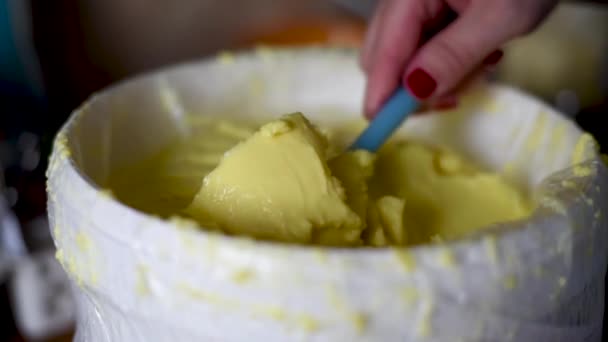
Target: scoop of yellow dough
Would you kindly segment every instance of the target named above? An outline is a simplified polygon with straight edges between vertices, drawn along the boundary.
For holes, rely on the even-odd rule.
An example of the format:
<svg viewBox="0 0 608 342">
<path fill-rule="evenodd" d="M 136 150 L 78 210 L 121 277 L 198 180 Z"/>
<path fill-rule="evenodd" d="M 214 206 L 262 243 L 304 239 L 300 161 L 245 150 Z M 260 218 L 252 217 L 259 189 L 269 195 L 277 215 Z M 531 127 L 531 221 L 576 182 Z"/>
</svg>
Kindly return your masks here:
<svg viewBox="0 0 608 342">
<path fill-rule="evenodd" d="M 498 174 L 480 171 L 476 167 L 445 148 L 436 148 L 412 142 L 402 141 L 388 145 L 380 151 L 377 160 L 372 188 L 377 195 L 391 195 L 405 200 L 403 217 L 408 235 L 408 244 L 424 243 L 435 239 L 448 240 L 459 238 L 473 232 L 482 227 L 500 222 L 516 220 L 526 217 L 531 212 L 531 203 L 515 188 L 509 184 Z"/>
<path fill-rule="evenodd" d="M 292 114 L 265 125 L 249 138 L 226 153 L 218 166 L 204 178 L 202 186 L 190 205 L 185 209 L 185 213 L 202 222 L 215 222 L 224 230 L 230 233 L 245 234 L 259 238 L 304 243 L 314 242 L 323 244 L 346 245 L 359 244 L 363 225 L 359 216 L 348 206 L 345 191 L 340 183 L 331 173 L 326 160 L 327 140 L 300 114 Z"/>
<path fill-rule="evenodd" d="M 408 245 L 459 238 L 493 223 L 524 218 L 531 210 L 530 204 L 519 191 L 504 181 L 499 175 L 482 171 L 449 150 L 405 141 L 391 142 L 376 155 L 365 151 L 350 151 L 342 153 L 328 160 L 329 142 L 302 114 L 295 113 L 269 123 L 225 154 L 218 166 L 205 177 L 198 192 L 184 213 L 205 225 L 211 223 L 229 234 L 243 234 L 262 239 L 290 242 L 343 246 L 367 245 L 371 246 Z"/>
</svg>

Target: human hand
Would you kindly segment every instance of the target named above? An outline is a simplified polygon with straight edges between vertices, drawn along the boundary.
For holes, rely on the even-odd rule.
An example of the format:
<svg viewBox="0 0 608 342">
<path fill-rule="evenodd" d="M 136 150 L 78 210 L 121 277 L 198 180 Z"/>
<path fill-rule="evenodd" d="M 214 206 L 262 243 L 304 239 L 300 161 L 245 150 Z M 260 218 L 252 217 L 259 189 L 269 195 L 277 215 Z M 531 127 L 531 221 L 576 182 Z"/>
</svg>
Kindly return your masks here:
<svg viewBox="0 0 608 342">
<path fill-rule="evenodd" d="M 372 117 L 400 84 L 421 100 L 440 103 L 442 99 L 454 99 L 452 92 L 466 79 L 470 77 L 485 64 L 494 64 L 503 55 L 498 48 L 507 41 L 532 31 L 556 4 L 558 0 L 379 0 L 377 7 L 368 30 L 361 56 L 361 63 L 367 77 L 367 84 L 364 108 L 366 116 Z M 450 13 L 456 13 L 457 17 L 444 27 Z M 424 39 L 430 33 L 430 39 Z"/>
</svg>

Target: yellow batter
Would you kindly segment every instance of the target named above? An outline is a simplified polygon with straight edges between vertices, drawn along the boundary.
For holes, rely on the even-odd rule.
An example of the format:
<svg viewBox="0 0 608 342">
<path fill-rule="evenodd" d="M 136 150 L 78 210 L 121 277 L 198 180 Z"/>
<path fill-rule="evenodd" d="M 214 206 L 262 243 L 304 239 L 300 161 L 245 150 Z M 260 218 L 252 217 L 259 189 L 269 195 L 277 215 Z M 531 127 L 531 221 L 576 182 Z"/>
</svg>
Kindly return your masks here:
<svg viewBox="0 0 608 342">
<path fill-rule="evenodd" d="M 184 212 L 201 222 L 215 222 L 224 230 L 230 233 L 242 233 L 260 238 L 304 243 L 313 242 L 336 244 L 355 244 L 359 242 L 363 224 L 361 219 L 346 203 L 345 191 L 338 179 L 333 177 L 327 163 L 326 149 L 329 143 L 300 115 L 291 115 L 265 125 L 255 134 L 226 153 L 219 165 L 205 177 L 201 188 L 191 203 Z"/>
<path fill-rule="evenodd" d="M 242 234 L 262 239 L 307 244 L 351 246 L 411 245 L 458 238 L 494 223 L 525 218 L 531 211 L 530 202 L 498 175 L 482 171 L 445 148 L 428 146 L 408 141 L 390 142 L 376 155 L 363 151 L 335 152 L 343 149 L 344 134 L 323 134 L 302 115 L 295 113 L 266 124 L 256 131 L 249 125 L 202 119 L 194 123 L 192 137 L 139 166 L 116 174 L 109 181 L 118 198 L 138 208 L 165 216 L 180 214 L 198 221 L 202 226 L 220 230 L 230 234 Z M 147 189 L 140 192 L 137 184 Z"/>
</svg>

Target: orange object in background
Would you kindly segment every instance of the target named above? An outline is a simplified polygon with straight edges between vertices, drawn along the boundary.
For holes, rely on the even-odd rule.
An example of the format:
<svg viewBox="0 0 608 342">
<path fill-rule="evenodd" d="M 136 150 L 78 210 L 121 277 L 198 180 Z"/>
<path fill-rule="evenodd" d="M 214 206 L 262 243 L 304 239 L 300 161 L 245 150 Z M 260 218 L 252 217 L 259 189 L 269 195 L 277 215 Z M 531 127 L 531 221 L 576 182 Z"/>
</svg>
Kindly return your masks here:
<svg viewBox="0 0 608 342">
<path fill-rule="evenodd" d="M 358 48 L 362 45 L 366 27 L 365 23 L 353 20 L 336 19 L 332 20 L 330 19 L 326 20 L 318 19 L 318 20 L 278 23 L 260 29 L 252 35 L 246 36 L 241 47 L 248 47 L 257 45 L 280 46 L 322 45 L 327 46 L 347 47 Z"/>
</svg>

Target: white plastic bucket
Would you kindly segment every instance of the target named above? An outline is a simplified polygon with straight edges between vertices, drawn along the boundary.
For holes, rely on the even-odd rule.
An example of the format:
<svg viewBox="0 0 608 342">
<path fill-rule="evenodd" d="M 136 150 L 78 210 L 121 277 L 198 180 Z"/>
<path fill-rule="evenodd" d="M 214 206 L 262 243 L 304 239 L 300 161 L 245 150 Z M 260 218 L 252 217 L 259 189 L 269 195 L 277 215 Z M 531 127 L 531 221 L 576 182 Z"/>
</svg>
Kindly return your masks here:
<svg viewBox="0 0 608 342">
<path fill-rule="evenodd" d="M 285 112 L 302 111 L 314 121 L 328 124 L 354 118 L 359 112 L 364 82 L 352 51 L 306 49 L 278 51 L 261 50 L 231 58 L 185 65 L 129 81 L 94 96 L 75 112 L 57 136 L 48 172 L 49 216 L 58 251 L 57 256 L 75 284 L 78 308 L 76 341 L 544 341 L 599 341 L 601 337 L 608 229 L 604 215 L 608 208 L 606 170 L 593 145 L 574 124 L 533 98 L 507 87 L 493 86 L 472 93 L 457 112 L 414 117 L 409 120 L 400 133 L 429 142 L 447 144 L 486 167 L 500 171 L 535 194 L 540 206 L 528 220 L 495 226 L 474 237 L 444 245 L 422 246 L 410 249 L 336 249 L 286 245 L 218 235 L 142 213 L 121 204 L 102 190 L 112 169 L 132 164 L 158 151 L 188 129 L 183 120 L 185 115 L 277 116 Z"/>
</svg>

